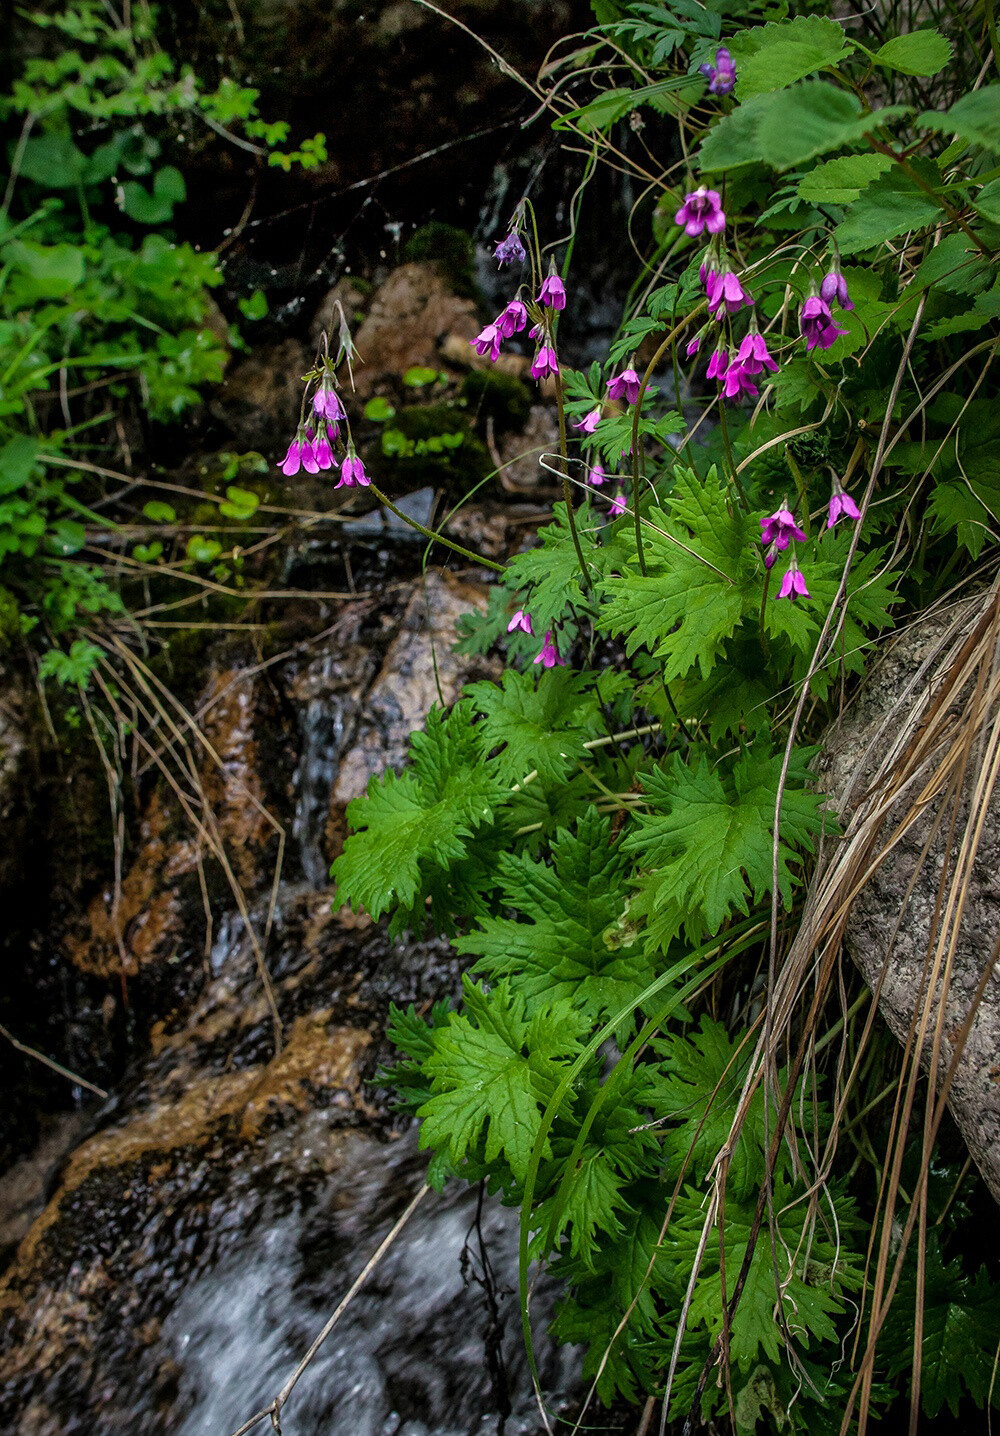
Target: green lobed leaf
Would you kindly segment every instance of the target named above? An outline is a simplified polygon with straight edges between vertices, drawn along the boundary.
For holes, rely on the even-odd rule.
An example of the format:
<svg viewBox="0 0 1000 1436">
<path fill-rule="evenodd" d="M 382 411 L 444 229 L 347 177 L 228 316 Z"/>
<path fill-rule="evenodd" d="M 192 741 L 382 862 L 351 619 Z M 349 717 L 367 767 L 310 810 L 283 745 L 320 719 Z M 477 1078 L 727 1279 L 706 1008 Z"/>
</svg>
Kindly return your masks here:
<svg viewBox="0 0 1000 1436">
<path fill-rule="evenodd" d="M 798 193 L 803 199 L 816 204 L 851 204 L 881 174 L 892 166 L 891 159 L 878 153 L 846 156 L 824 162 L 813 168 L 798 183 Z"/>
<path fill-rule="evenodd" d="M 921 230 L 941 216 L 942 212 L 938 204 L 905 173 L 897 167 L 878 178 L 861 194 L 848 215 L 834 230 L 834 238 L 842 253 L 852 253 L 872 248 L 910 230 Z"/>
<path fill-rule="evenodd" d="M 946 67 L 951 60 L 952 44 L 936 30 L 927 29 L 914 31 L 894 37 L 882 45 L 874 55 L 875 62 L 881 66 L 909 76 L 933 76 Z"/>
<path fill-rule="evenodd" d="M 517 1180 L 524 1181 L 541 1123 L 541 1109 L 551 1096 L 567 1064 L 580 1054 L 587 1021 L 567 1003 L 553 1004 L 527 1016 L 524 997 L 514 992 L 507 981 L 500 982 L 489 994 L 467 976 L 463 978 L 464 1010 L 436 1033 L 434 1053 L 423 1063 L 432 1080 L 433 1095 L 421 1108 L 420 1146 L 445 1149 L 456 1167 L 480 1148 L 487 1164 L 502 1157 Z"/>
<path fill-rule="evenodd" d="M 836 21 L 819 15 L 806 15 L 782 22 L 756 26 L 738 33 L 728 42 L 737 70 L 736 94 L 741 101 L 786 87 L 824 67 L 838 64 L 853 48 L 846 39 L 843 29 Z"/>
<path fill-rule="evenodd" d="M 731 507 L 728 487 L 713 467 L 703 483 L 691 470 L 678 470 L 668 510 L 652 509 L 643 530 L 647 574 L 641 574 L 630 527 L 624 530 L 631 544 L 627 584 L 613 579 L 602 586 L 606 602 L 599 612 L 598 627 L 624 637 L 629 656 L 643 644 L 664 661 L 665 680 L 683 676 L 697 664 L 706 677 L 746 610 L 760 600 L 757 558 L 759 529 L 754 519 Z"/>
</svg>

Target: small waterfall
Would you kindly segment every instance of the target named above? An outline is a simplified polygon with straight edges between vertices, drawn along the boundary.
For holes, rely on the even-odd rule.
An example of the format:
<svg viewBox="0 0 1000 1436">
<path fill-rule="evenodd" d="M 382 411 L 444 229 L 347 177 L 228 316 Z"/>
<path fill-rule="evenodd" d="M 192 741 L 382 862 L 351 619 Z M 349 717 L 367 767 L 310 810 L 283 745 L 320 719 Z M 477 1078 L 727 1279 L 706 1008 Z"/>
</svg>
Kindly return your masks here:
<svg viewBox="0 0 1000 1436">
<path fill-rule="evenodd" d="M 294 776 L 295 804 L 292 833 L 297 843 L 303 872 L 310 885 L 318 889 L 328 885 L 329 875 L 323 842 L 331 795 L 343 752 L 354 736 L 361 704 L 360 693 L 374 666 L 369 654 L 332 644 L 297 675 L 293 687 L 301 736 L 300 756 Z"/>
<path fill-rule="evenodd" d="M 485 1365 L 490 1313 L 482 1288 L 471 1276 L 481 1272 L 474 1191 L 458 1188 L 441 1195 L 429 1193 L 303 1376 L 283 1414 L 282 1427 L 291 1436 L 481 1436 L 500 1430 L 506 1436 L 532 1436 L 542 1428 L 521 1343 L 516 1294 L 517 1215 L 490 1202 L 483 1213 L 481 1229 L 492 1268 L 497 1272 L 503 1327 L 500 1343 L 511 1408 L 504 1420 Z M 386 1147 L 352 1136 L 347 1139 L 344 1163 L 312 1209 L 265 1215 L 234 1244 L 211 1271 L 191 1285 L 164 1325 L 162 1342 L 180 1371 L 175 1436 L 226 1436 L 276 1395 L 343 1293 L 419 1185 L 423 1166 L 410 1136 Z M 570 1391 L 577 1353 L 556 1350 L 544 1335 L 552 1294 L 543 1289 L 534 1297 L 539 1357 L 549 1397 Z"/>
</svg>

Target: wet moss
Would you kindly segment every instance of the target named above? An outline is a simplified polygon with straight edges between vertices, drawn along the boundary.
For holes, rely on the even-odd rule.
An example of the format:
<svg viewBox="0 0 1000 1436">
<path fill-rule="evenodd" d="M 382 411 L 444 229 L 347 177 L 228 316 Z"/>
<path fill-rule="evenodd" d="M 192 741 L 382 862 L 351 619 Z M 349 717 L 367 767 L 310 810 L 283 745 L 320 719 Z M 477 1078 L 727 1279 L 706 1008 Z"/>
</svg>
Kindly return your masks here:
<svg viewBox="0 0 1000 1436">
<path fill-rule="evenodd" d="M 519 378 L 493 369 L 471 371 L 462 382 L 461 398 L 466 402 L 470 416 L 477 422 L 491 416 L 497 432 L 521 432 L 527 423 L 531 407 L 531 395 L 527 387 Z"/>
<path fill-rule="evenodd" d="M 486 446 L 471 427 L 467 415 L 453 403 L 442 402 L 437 404 L 408 406 L 397 411 L 391 426 L 383 432 L 378 467 L 394 484 L 403 483 L 411 487 L 429 484 L 463 492 L 490 472 L 493 465 Z"/>
<path fill-rule="evenodd" d="M 471 236 L 465 231 L 435 220 L 417 229 L 405 245 L 403 253 L 405 259 L 410 262 L 433 261 L 438 264 L 447 278 L 455 294 L 461 297 L 478 298 L 478 289 L 474 273 L 474 250 Z"/>
</svg>

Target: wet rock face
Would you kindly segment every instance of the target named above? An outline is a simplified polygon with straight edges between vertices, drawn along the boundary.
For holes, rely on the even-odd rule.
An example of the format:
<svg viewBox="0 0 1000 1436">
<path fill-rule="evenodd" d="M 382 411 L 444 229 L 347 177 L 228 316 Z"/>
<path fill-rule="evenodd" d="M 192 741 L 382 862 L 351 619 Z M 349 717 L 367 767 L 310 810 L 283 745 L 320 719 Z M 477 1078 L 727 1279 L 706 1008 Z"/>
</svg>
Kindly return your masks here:
<svg viewBox="0 0 1000 1436">
<path fill-rule="evenodd" d="M 973 779 L 986 735 L 978 739 L 957 808 L 950 797 L 928 802 L 852 899 L 845 935 L 847 949 L 871 988 L 879 991 L 879 1011 L 900 1041 L 908 1044 L 912 1024 L 923 1008 L 928 954 L 935 951 L 940 913 L 946 902 L 968 821 Z M 913 725 L 914 714 L 924 719 L 940 705 L 956 713 L 970 699 L 973 677 L 956 690 L 947 686 L 968 641 L 990 617 L 990 598 L 986 594 L 920 619 L 895 639 L 825 743 L 820 776 L 850 837 L 886 789 L 885 762 L 906 760 L 899 748 L 901 731 L 910 743 L 921 725 Z M 1000 944 L 1000 801 L 995 792 L 988 806 L 969 875 L 947 991 L 938 983 L 923 1051 L 925 1071 L 942 1009 L 939 1076 L 949 1069 L 961 1031 L 973 1012 L 970 1030 L 955 1071 L 948 1106 L 994 1198 L 1000 1202 L 1000 983 L 995 965 L 979 995 L 982 978 Z M 894 834 L 941 758 L 941 752 L 891 807 L 877 830 L 876 853 Z M 949 857 L 947 835 L 955 816 L 954 841 Z M 992 638 L 986 662 L 992 662 Z"/>
<path fill-rule="evenodd" d="M 43 1186 L 38 1170 L 26 1171 L 7 1208 L 9 1244 L 48 1193 L 0 1283 L 0 1420 L 17 1436 L 207 1433 L 224 1436 L 280 1385 L 335 1302 L 420 1184 L 423 1166 L 371 1079 L 393 1056 L 384 1034 L 390 1002 L 428 1007 L 459 989 L 460 963 L 446 943 L 389 941 L 382 927 L 337 906 L 325 874 L 344 807 L 376 771 L 403 763 L 407 734 L 437 695 L 433 657 L 446 703 L 484 666 L 450 653 L 459 615 L 484 604 L 481 590 L 433 570 L 379 606 L 364 598 L 344 607 L 330 632 L 262 675 L 258 665 L 214 662 L 195 707 L 202 739 L 195 770 L 212 818 L 185 826 L 168 783 L 152 787 L 118 897 L 102 889 L 67 938 L 66 953 L 77 969 L 137 995 L 161 981 L 173 985 L 174 1000 L 149 1031 L 144 1055 L 90 1120 L 90 1134 L 57 1133 L 51 1152 L 59 1166 Z M 502 1403 L 485 1374 L 484 1340 L 491 1318 L 476 1273 L 475 1194 L 458 1189 L 428 1202 L 303 1386 L 302 1428 L 444 1436 L 493 1428 Z M 537 1426 L 510 1300 L 501 1298 L 514 1410 L 507 1432 L 533 1433 Z M 506 1289 L 512 1287 L 517 1217 L 497 1209 L 486 1216 L 483 1236 Z M 277 839 L 264 815 L 283 795 L 287 822 L 284 874 L 273 887 Z M 219 868 L 217 840 L 236 884 L 197 876 Z M 290 744 L 296 760 L 286 775 L 271 754 Z M 547 1373 L 557 1391 L 567 1384 L 551 1352 Z"/>
</svg>

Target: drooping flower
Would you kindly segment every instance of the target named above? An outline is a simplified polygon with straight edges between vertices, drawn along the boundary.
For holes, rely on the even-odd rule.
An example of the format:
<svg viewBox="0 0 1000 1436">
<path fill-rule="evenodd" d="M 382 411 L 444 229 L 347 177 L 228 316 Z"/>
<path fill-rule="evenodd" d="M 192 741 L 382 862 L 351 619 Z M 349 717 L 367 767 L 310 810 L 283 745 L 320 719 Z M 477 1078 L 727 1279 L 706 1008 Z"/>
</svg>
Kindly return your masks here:
<svg viewBox="0 0 1000 1436">
<path fill-rule="evenodd" d="M 542 663 L 545 668 L 549 669 L 557 665 L 565 665 L 566 660 L 559 655 L 554 643 L 551 630 L 547 630 L 545 636 L 542 648 L 533 660 L 534 664 Z"/>
<path fill-rule="evenodd" d="M 560 312 L 566 305 L 566 292 L 562 280 L 553 270 L 544 280 L 536 301 L 543 306 L 548 306 Z"/>
<path fill-rule="evenodd" d="M 609 508 L 609 518 L 616 519 L 626 512 L 626 500 L 624 492 L 620 490 L 612 497 Z"/>
<path fill-rule="evenodd" d="M 319 470 L 324 471 L 331 469 L 334 463 L 334 455 L 330 444 L 325 421 L 321 420 L 318 425 L 316 438 L 313 444 L 313 454 Z"/>
<path fill-rule="evenodd" d="M 714 281 L 714 277 L 719 273 L 719 267 L 718 258 L 710 247 L 705 253 L 704 257 L 699 267 L 699 279 L 706 291 L 707 295 L 711 298 Z"/>
<path fill-rule="evenodd" d="M 514 614 L 507 626 L 507 632 L 521 631 L 530 636 L 534 636 L 530 614 L 526 610 L 518 609 Z"/>
<path fill-rule="evenodd" d="M 860 511 L 854 499 L 842 489 L 839 479 L 835 478 L 829 505 L 827 524 L 828 529 L 833 528 L 839 518 L 844 517 L 854 521 L 859 521 L 861 517 Z"/>
<path fill-rule="evenodd" d="M 313 475 L 319 471 L 313 444 L 305 427 L 301 426 L 297 429 L 295 437 L 289 445 L 285 456 L 280 466 L 286 476 L 291 477 L 298 473 L 300 468 Z"/>
<path fill-rule="evenodd" d="M 580 421 L 574 422 L 573 427 L 578 430 L 588 435 L 592 435 L 601 420 L 602 414 L 601 408 L 598 406 L 587 413 Z"/>
<path fill-rule="evenodd" d="M 777 373 L 779 367 L 769 352 L 765 338 L 753 327 L 744 338 L 738 350 L 737 358 L 745 373 L 752 375 L 759 374 L 765 368 Z"/>
<path fill-rule="evenodd" d="M 555 349 L 548 345 L 543 345 L 537 352 L 532 363 L 530 372 L 533 379 L 540 380 L 547 376 L 556 376 L 560 371 Z"/>
<path fill-rule="evenodd" d="M 341 464 L 341 477 L 336 487 L 369 486 L 371 481 L 365 471 L 363 461 L 356 455 L 352 443 L 348 448 L 348 452 Z"/>
<path fill-rule="evenodd" d="M 831 306 L 836 303 L 846 311 L 854 310 L 854 304 L 850 299 L 846 280 L 839 268 L 839 264 L 835 261 L 829 272 L 823 278 L 820 288 L 820 296 L 827 305 Z"/>
<path fill-rule="evenodd" d="M 633 405 L 638 399 L 642 381 L 634 368 L 630 366 L 608 381 L 607 390 L 609 398 L 615 401 L 624 401 Z"/>
<path fill-rule="evenodd" d="M 798 597 L 809 597 L 809 592 L 803 575 L 797 564 L 796 560 L 792 558 L 782 580 L 777 598 L 788 598 L 794 601 Z"/>
<path fill-rule="evenodd" d="M 486 325 L 475 338 L 469 341 L 471 345 L 481 357 L 488 357 L 493 363 L 498 359 L 503 336 L 496 322 Z"/>
<path fill-rule="evenodd" d="M 721 346 L 712 353 L 706 371 L 706 378 L 710 380 L 714 378 L 722 382 L 724 378 L 729 365 L 729 359 L 728 352 L 725 346 Z"/>
<path fill-rule="evenodd" d="M 721 233 L 725 226 L 726 218 L 721 206 L 721 198 L 718 192 L 700 186 L 697 190 L 685 196 L 684 202 L 675 215 L 675 222 L 684 227 L 685 233 L 692 237 L 697 237 L 706 231 L 711 234 Z"/>
<path fill-rule="evenodd" d="M 739 277 L 731 270 L 727 268 L 709 276 L 708 286 L 709 310 L 714 318 L 720 319 L 723 309 L 730 314 L 737 313 L 742 306 L 753 307 L 754 301 L 751 295 L 744 288 Z"/>
<path fill-rule="evenodd" d="M 725 95 L 732 92 L 736 79 L 736 72 L 729 49 L 720 46 L 716 53 L 715 64 L 703 63 L 699 68 L 702 75 L 709 79 L 708 89 L 712 94 Z"/>
<path fill-rule="evenodd" d="M 766 549 L 774 548 L 774 552 L 765 558 L 766 567 L 770 568 L 775 560 L 777 553 L 787 549 L 792 539 L 804 541 L 806 537 L 805 533 L 798 525 L 793 514 L 783 502 L 776 511 L 760 520 L 762 532 L 761 544 Z"/>
<path fill-rule="evenodd" d="M 515 299 L 509 303 L 495 321 L 495 325 L 504 338 L 510 338 L 517 332 L 524 330 L 527 324 L 528 316 L 526 306 L 519 300 Z"/>
<path fill-rule="evenodd" d="M 336 425 L 347 416 L 337 393 L 324 375 L 319 387 L 313 396 L 313 409 L 318 416 L 327 420 L 332 426 L 332 436 L 336 438 Z"/>
<path fill-rule="evenodd" d="M 600 487 L 605 483 L 607 475 L 604 467 L 600 462 L 596 462 L 589 470 L 587 476 L 587 481 L 591 486 Z"/>
<path fill-rule="evenodd" d="M 506 237 L 495 245 L 495 256 L 501 266 L 513 263 L 523 263 L 526 257 L 526 251 L 519 234 L 515 231 L 511 231 Z"/>
<path fill-rule="evenodd" d="M 685 354 L 687 358 L 692 358 L 699 350 L 704 331 L 699 331 L 687 344 L 685 350 Z"/>
<path fill-rule="evenodd" d="M 753 383 L 751 375 L 737 358 L 728 365 L 724 376 L 721 380 L 724 386 L 724 397 L 735 402 L 745 395 L 756 397 L 759 392 L 757 386 Z"/>
<path fill-rule="evenodd" d="M 801 332 L 806 341 L 808 352 L 818 346 L 826 351 L 840 337 L 849 332 L 836 327 L 828 303 L 818 295 L 812 295 L 804 301 L 800 315 L 800 326 Z"/>
</svg>

